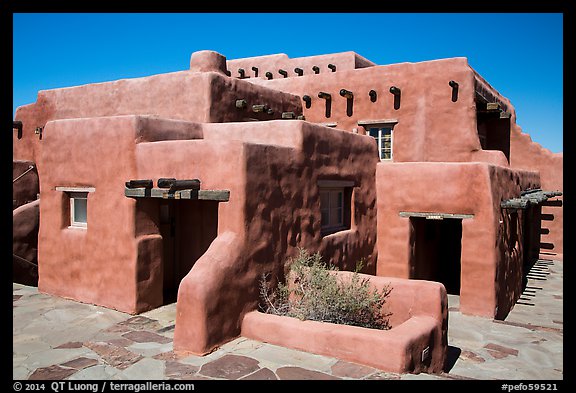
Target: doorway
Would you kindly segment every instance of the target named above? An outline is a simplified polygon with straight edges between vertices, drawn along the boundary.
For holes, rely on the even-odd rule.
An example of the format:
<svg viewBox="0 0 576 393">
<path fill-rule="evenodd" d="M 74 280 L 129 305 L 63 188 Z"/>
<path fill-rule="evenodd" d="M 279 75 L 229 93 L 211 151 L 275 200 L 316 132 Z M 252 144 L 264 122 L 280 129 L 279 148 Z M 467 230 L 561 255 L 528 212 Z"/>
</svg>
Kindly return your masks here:
<svg viewBox="0 0 576 393">
<path fill-rule="evenodd" d="M 486 104 L 477 103 L 477 130 L 482 150 L 499 150 L 503 152 L 509 163 L 510 161 L 510 135 L 511 125 L 509 117 L 502 117 L 499 110 L 486 111 Z"/>
<path fill-rule="evenodd" d="M 434 281 L 444 284 L 448 294 L 460 295 L 461 273 L 461 251 L 462 229 L 462 219 L 447 218 L 437 219 L 428 219 L 424 217 L 410 217 L 410 278 Z"/>
<path fill-rule="evenodd" d="M 180 282 L 192 268 L 195 263 L 206 251 L 217 235 L 218 225 L 218 201 L 198 200 L 167 199 L 160 201 L 159 212 L 159 227 L 163 245 L 162 255 L 163 261 L 163 304 L 169 304 L 176 301 Z"/>
</svg>

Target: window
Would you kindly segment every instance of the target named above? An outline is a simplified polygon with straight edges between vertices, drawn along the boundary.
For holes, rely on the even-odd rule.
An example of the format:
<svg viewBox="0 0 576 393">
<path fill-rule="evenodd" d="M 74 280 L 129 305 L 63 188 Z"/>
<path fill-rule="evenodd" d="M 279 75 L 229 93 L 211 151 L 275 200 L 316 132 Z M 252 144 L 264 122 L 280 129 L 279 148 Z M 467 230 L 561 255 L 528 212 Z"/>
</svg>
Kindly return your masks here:
<svg viewBox="0 0 576 393">
<path fill-rule="evenodd" d="M 321 224 L 323 229 L 336 228 L 343 227 L 343 201 L 344 189 L 324 189 L 320 191 L 321 205 Z"/>
<path fill-rule="evenodd" d="M 351 202 L 352 188 L 354 183 L 350 181 L 338 181 L 322 180 L 318 182 L 319 187 L 320 199 L 321 227 L 322 235 L 326 235 L 350 228 L 351 216 Z"/>
<path fill-rule="evenodd" d="M 68 209 L 69 223 L 69 227 L 78 228 L 87 228 L 88 218 L 88 194 L 95 191 L 95 188 L 91 187 L 84 188 L 74 187 L 56 187 L 56 191 L 60 191 L 65 192 L 69 200 L 69 204 L 64 205 L 64 209 Z"/>
<path fill-rule="evenodd" d="M 74 192 L 69 194 L 70 196 L 70 225 L 74 227 L 87 227 L 87 202 L 88 192 Z"/>
<path fill-rule="evenodd" d="M 375 138 L 378 148 L 379 156 L 381 160 L 391 160 L 393 157 L 393 130 L 392 126 L 388 126 L 380 127 L 377 126 L 369 128 L 369 135 Z"/>
</svg>

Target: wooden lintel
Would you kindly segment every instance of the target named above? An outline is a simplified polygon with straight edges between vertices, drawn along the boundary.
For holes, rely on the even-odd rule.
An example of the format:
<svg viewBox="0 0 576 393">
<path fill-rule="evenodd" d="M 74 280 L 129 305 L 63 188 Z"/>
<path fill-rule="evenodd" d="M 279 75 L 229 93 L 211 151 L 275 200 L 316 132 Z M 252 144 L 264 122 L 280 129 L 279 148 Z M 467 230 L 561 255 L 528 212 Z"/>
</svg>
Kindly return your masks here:
<svg viewBox="0 0 576 393">
<path fill-rule="evenodd" d="M 179 190 L 172 192 L 166 189 L 154 188 L 129 188 L 125 187 L 125 196 L 136 198 L 145 198 L 178 199 L 200 200 L 223 201 L 229 201 L 230 191 L 228 190 L 195 190 L 193 189 Z"/>
<path fill-rule="evenodd" d="M 330 180 L 320 179 L 322 180 L 317 180 L 317 183 L 318 187 L 323 188 L 339 188 L 354 187 L 356 184 L 356 182 L 352 180 Z"/>
<path fill-rule="evenodd" d="M 398 123 L 398 119 L 372 119 L 368 120 L 360 120 L 357 122 L 358 126 L 361 126 L 366 128 L 371 126 L 384 125 L 388 125 L 393 126 Z"/>
<path fill-rule="evenodd" d="M 453 219 L 469 219 L 475 216 L 472 214 L 459 214 L 453 213 L 431 212 L 407 212 L 401 211 L 399 213 L 400 217 L 422 217 L 428 219 L 446 219 L 444 218 Z"/>
<path fill-rule="evenodd" d="M 488 102 L 486 105 L 486 109 L 489 111 L 496 111 L 501 109 L 500 104 L 496 102 Z"/>
</svg>

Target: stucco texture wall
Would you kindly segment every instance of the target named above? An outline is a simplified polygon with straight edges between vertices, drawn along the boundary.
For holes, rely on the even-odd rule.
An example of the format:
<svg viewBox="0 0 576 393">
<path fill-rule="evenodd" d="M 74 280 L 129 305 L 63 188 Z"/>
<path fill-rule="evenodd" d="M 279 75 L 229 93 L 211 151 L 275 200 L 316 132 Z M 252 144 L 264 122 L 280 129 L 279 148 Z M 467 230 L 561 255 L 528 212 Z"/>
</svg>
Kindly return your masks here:
<svg viewBox="0 0 576 393">
<path fill-rule="evenodd" d="M 209 124 L 205 130 L 201 124 L 139 116 L 116 116 L 85 119 L 56 120 L 47 123 L 39 169 L 41 184 L 40 224 L 39 235 L 40 291 L 133 313 L 162 305 L 163 243 L 157 204 L 150 200 L 135 200 L 124 195 L 124 182 L 133 179 L 151 179 L 156 183 L 159 178 L 200 179 L 202 190 L 230 190 L 230 201 L 218 203 L 216 217 L 201 216 L 207 220 L 216 219 L 217 223 L 191 221 L 189 225 L 206 225 L 217 229 L 215 238 L 201 257 L 192 252 L 180 259 L 198 259 L 183 262 L 190 270 L 181 283 L 178 295 L 175 346 L 201 353 L 208 352 L 215 346 L 238 335 L 243 314 L 256 308 L 259 280 L 263 272 L 282 273 L 286 258 L 302 247 L 321 252 L 327 261 L 331 261 L 343 268 L 353 268 L 360 257 L 365 256 L 366 272 L 375 272 L 375 213 L 376 194 L 375 185 L 376 149 L 370 137 L 355 135 L 296 120 L 282 120 L 259 123 Z M 320 229 L 319 180 L 353 180 L 352 217 L 350 229 L 322 238 Z M 55 187 L 88 188 L 87 228 L 69 227 L 69 193 Z M 266 144 L 274 132 L 284 135 L 279 145 Z"/>
<path fill-rule="evenodd" d="M 518 297 L 521 284 L 517 273 L 523 257 L 517 254 L 513 259 L 499 242 L 507 242 L 510 234 L 501 230 L 500 219 L 500 200 L 514 197 L 523 189 L 540 185 L 537 173 L 511 170 L 507 168 L 480 163 L 379 163 L 377 167 L 378 254 L 377 275 L 411 278 L 413 266 L 411 260 L 412 247 L 410 239 L 410 218 L 400 216 L 399 212 L 424 212 L 473 215 L 473 218 L 462 218 L 460 293 L 460 308 L 463 313 L 492 317 L 496 316 L 496 307 L 500 307 L 500 314 L 511 307 L 510 301 L 505 302 L 499 291 L 505 288 L 511 298 Z M 516 274 L 512 284 L 509 277 L 504 278 L 501 273 L 508 268 Z"/>
<path fill-rule="evenodd" d="M 136 297 L 135 266 L 136 244 L 134 237 L 134 201 L 124 197 L 124 181 L 134 176 L 136 169 L 133 145 L 136 137 L 134 117 L 120 118 L 79 119 L 47 122 L 40 164 L 38 168 L 41 181 L 41 195 L 38 257 L 39 263 L 39 290 L 45 292 L 86 302 L 93 303 L 128 312 L 134 312 Z M 66 192 L 57 191 L 55 187 L 93 187 L 96 191 L 88 193 L 87 229 L 69 227 L 69 197 Z"/>
<path fill-rule="evenodd" d="M 252 83 L 292 93 L 301 97 L 307 95 L 311 97 L 310 108 L 302 100 L 303 112 L 307 120 L 316 123 L 333 123 L 340 129 L 361 134 L 366 133 L 365 127 L 357 124 L 370 120 L 398 121 L 394 128 L 394 162 L 434 161 L 484 161 L 506 166 L 507 160 L 501 152 L 481 150 L 476 123 L 475 90 L 475 74 L 465 58 L 453 58 L 416 63 L 404 63 L 382 66 L 374 66 L 358 69 L 346 69 L 336 72 L 268 80 L 258 79 L 247 79 Z M 399 107 L 395 108 L 395 97 L 389 92 L 392 85 L 401 88 Z M 318 97 L 319 92 L 329 93 L 332 98 L 330 102 L 330 117 L 326 116 L 327 100 Z M 459 84 L 456 102 L 452 100 L 453 90 L 449 84 L 452 79 Z M 341 89 L 351 90 L 354 95 L 352 101 L 339 95 Z M 376 100 L 372 101 L 369 95 L 370 89 L 377 92 Z"/>
<path fill-rule="evenodd" d="M 143 115 L 198 122 L 218 122 L 241 121 L 247 118 L 262 120 L 280 119 L 284 111 L 301 114 L 299 98 L 289 94 L 256 86 L 245 81 L 230 78 L 218 72 L 203 72 L 181 71 L 140 78 L 127 79 L 49 90 L 39 91 L 36 103 L 19 107 L 16 112 L 15 119 L 23 122 L 22 139 L 13 138 L 13 154 L 15 159 L 37 162 L 41 140 L 35 132 L 35 127 L 44 127 L 49 120 L 127 115 Z M 275 110 L 273 114 L 252 112 L 251 105 L 265 103 Z M 244 110 L 238 110 L 235 106 L 236 99 L 246 99 L 249 106 Z M 46 136 L 48 129 L 43 129 L 42 137 Z"/>
<path fill-rule="evenodd" d="M 511 167 L 539 172 L 542 180 L 541 186 L 543 190 L 554 191 L 563 191 L 563 153 L 554 153 L 531 140 L 530 136 L 522 131 L 516 124 L 511 131 Z M 541 251 L 546 258 L 563 259 L 563 196 L 543 203 L 542 210 L 542 227 L 541 240 L 542 246 Z"/>
<path fill-rule="evenodd" d="M 222 155 L 240 160 L 237 165 L 221 165 L 226 181 L 226 189 L 230 189 L 230 201 L 220 204 L 218 235 L 205 254 L 197 260 L 187 276 L 182 280 L 178 295 L 175 347 L 202 354 L 210 351 L 216 346 L 240 334 L 241 321 L 244 313 L 257 307 L 259 283 L 263 272 L 281 276 L 288 256 L 296 254 L 298 246 L 321 252 L 326 259 L 345 267 L 354 266 L 360 255 L 368 255 L 365 268 L 374 270 L 375 257 L 371 252 L 375 243 L 375 234 L 369 229 L 375 227 L 375 210 L 374 168 L 377 159 L 374 145 L 369 138 L 341 132 L 299 121 L 277 121 L 254 124 L 209 125 L 204 131 L 206 145 L 218 146 L 212 138 L 222 133 L 215 130 L 226 128 L 232 135 L 245 140 L 227 141 L 241 150 L 231 155 Z M 320 211 L 317 179 L 353 180 L 357 182 L 352 210 L 358 213 L 350 229 L 327 240 L 320 235 Z M 197 170 L 189 174 L 201 178 L 221 178 L 214 175 L 214 162 L 190 166 L 200 168 L 206 165 L 206 175 Z M 271 132 L 280 132 L 288 137 L 281 138 L 285 145 L 267 145 L 263 139 L 270 138 Z M 367 165 L 364 155 L 367 151 L 374 165 Z M 190 158 L 190 150 L 182 145 L 182 153 Z M 244 128 L 244 134 L 232 131 Z"/>
</svg>

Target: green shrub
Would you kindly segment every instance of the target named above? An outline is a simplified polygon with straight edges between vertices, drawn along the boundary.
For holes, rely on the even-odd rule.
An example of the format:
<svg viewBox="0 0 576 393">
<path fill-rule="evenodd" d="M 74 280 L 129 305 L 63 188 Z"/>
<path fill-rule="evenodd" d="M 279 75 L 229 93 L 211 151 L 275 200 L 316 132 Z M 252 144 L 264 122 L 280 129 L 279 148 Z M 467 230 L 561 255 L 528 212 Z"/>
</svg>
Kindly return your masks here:
<svg viewBox="0 0 576 393">
<path fill-rule="evenodd" d="M 269 277 L 264 274 L 260 283 L 261 311 L 268 313 L 294 317 L 304 320 L 311 320 L 386 330 L 390 328 L 389 321 L 390 313 L 384 313 L 382 309 L 391 290 L 388 286 L 379 291 L 372 288 L 368 279 L 360 277 L 359 272 L 362 267 L 362 261 L 358 263 L 350 281 L 338 281 L 336 275 L 331 273 L 337 271 L 337 267 L 325 265 L 319 253 L 311 255 L 304 249 L 299 249 L 299 255 L 289 261 L 289 271 L 287 276 L 291 283 L 285 283 L 279 282 L 274 290 L 270 289 Z"/>
</svg>

